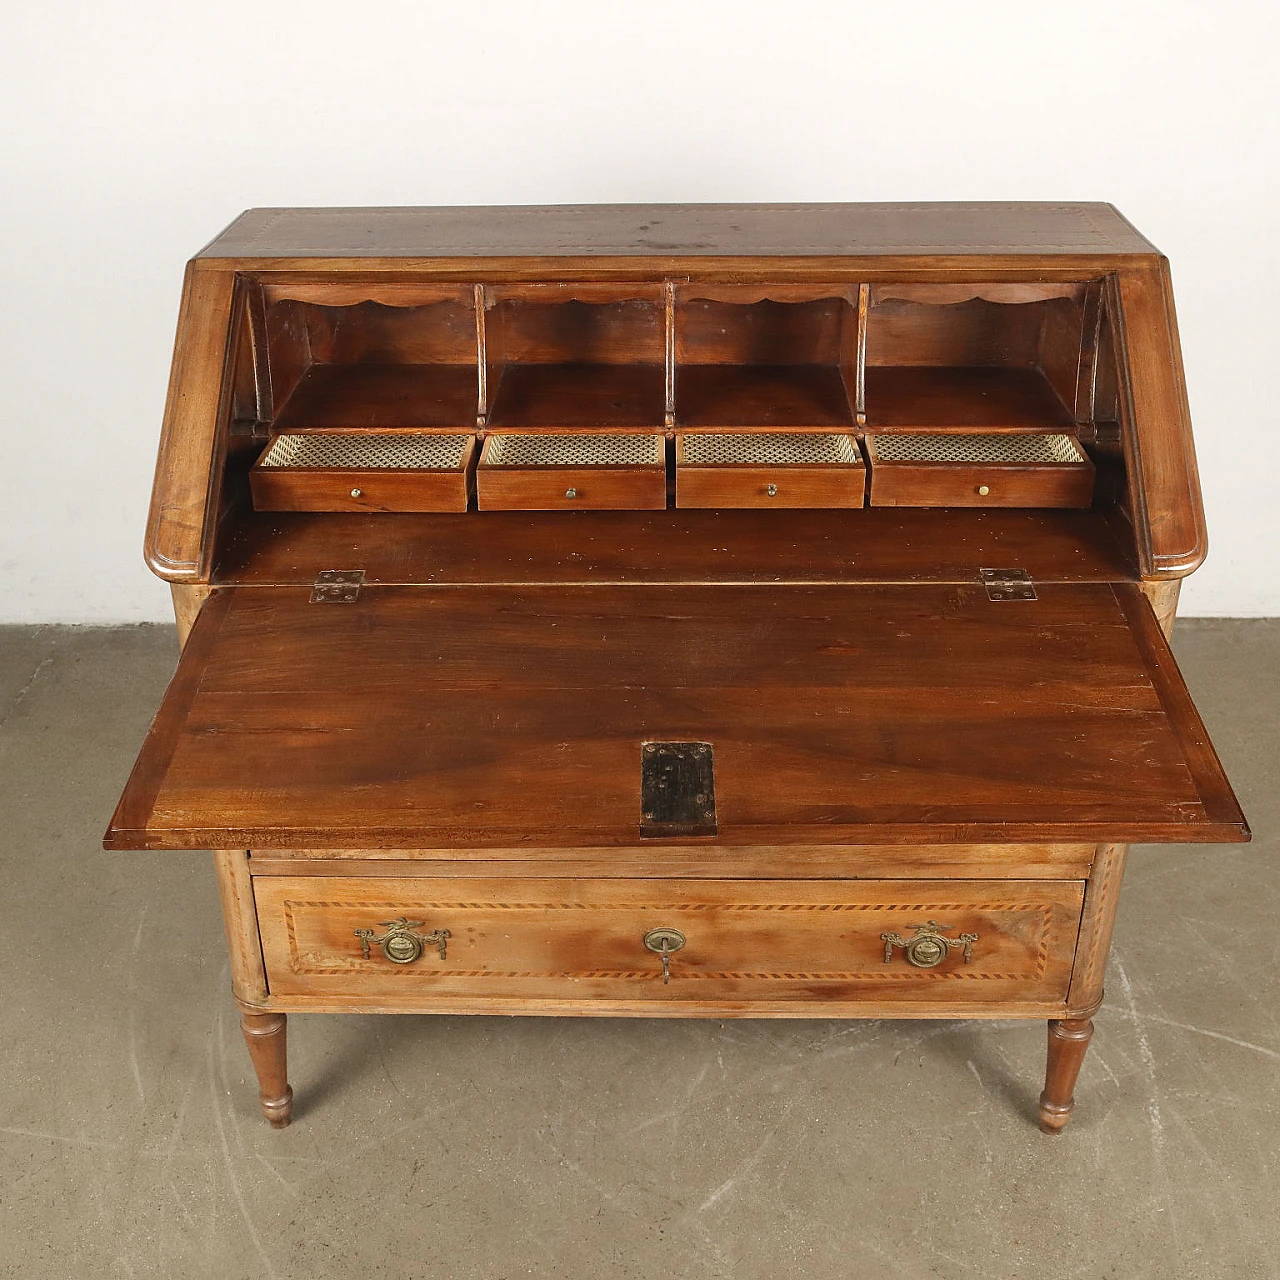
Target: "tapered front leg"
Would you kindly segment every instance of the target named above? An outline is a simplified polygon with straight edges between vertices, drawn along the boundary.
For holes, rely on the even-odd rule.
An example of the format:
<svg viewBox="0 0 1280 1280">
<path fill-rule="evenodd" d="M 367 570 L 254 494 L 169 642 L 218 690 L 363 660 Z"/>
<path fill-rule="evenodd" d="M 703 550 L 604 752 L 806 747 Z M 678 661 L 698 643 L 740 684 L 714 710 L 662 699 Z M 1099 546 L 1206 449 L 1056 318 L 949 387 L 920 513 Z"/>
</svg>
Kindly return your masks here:
<svg viewBox="0 0 1280 1280">
<path fill-rule="evenodd" d="M 1089 1018 L 1048 1021 L 1048 1055 L 1045 1087 L 1039 1102 L 1039 1126 L 1047 1134 L 1058 1134 L 1068 1122 L 1074 1103 L 1074 1089 L 1093 1031 L 1093 1023 Z"/>
<path fill-rule="evenodd" d="M 242 1015 L 241 1026 L 259 1084 L 261 1110 L 273 1128 L 282 1129 L 290 1124 L 292 1110 L 292 1091 L 287 1081 L 287 1018 L 283 1013 L 253 1013 L 245 1011 Z"/>
</svg>

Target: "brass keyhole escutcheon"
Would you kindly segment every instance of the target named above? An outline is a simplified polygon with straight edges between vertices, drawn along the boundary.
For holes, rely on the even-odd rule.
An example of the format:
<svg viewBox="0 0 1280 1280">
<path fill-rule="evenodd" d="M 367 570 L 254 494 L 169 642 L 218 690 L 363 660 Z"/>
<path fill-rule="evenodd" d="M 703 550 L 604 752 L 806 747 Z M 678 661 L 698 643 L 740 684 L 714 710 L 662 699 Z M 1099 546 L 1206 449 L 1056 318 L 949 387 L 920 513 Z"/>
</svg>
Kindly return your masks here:
<svg viewBox="0 0 1280 1280">
<path fill-rule="evenodd" d="M 645 933 L 643 940 L 645 947 L 660 956 L 662 965 L 664 986 L 670 983 L 670 956 L 684 947 L 686 942 L 685 936 L 678 930 L 671 928 L 657 928 Z"/>
</svg>

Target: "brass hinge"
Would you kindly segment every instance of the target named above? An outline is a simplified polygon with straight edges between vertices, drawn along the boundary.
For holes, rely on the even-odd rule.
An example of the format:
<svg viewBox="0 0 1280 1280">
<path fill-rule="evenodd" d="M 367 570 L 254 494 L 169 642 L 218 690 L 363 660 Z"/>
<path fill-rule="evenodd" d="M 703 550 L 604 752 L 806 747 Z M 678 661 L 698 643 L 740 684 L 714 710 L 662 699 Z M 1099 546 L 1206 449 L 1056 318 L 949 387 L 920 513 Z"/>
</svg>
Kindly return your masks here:
<svg viewBox="0 0 1280 1280">
<path fill-rule="evenodd" d="M 314 579 L 310 603 L 349 603 L 357 600 L 365 574 L 365 570 L 326 570 L 319 573 Z"/>
<path fill-rule="evenodd" d="M 1038 599 L 1032 577 L 1027 570 L 1014 568 L 988 569 L 984 568 L 979 570 L 980 580 L 986 588 L 989 599 L 993 601 L 1032 601 Z"/>
</svg>

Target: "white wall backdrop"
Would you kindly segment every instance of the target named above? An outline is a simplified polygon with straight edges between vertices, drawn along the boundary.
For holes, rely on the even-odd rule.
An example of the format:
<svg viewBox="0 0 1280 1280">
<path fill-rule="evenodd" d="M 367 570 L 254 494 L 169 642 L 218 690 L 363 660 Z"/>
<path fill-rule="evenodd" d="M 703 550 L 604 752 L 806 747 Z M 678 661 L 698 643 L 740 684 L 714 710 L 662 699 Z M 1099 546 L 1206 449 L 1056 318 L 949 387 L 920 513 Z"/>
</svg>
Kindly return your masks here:
<svg viewBox="0 0 1280 1280">
<path fill-rule="evenodd" d="M 0 621 L 120 621 L 168 618 L 168 591 L 141 567 L 140 547 L 184 260 L 243 208 L 253 205 L 916 199 L 1111 199 L 1172 258 L 1211 537 L 1210 561 L 1184 590 L 1185 613 L 1280 615 L 1280 451 L 1272 376 L 1277 368 L 1277 134 L 1273 60 L 1280 43 L 1273 0 L 1200 6 L 1187 0 L 1076 0 L 1068 6 L 1009 1 L 859 3 L 554 0 L 434 4 L 426 0 L 220 0 L 203 3 L 67 0 L 10 7 L 0 102 L 3 153 L 0 435 L 4 496 L 0 525 Z"/>
</svg>

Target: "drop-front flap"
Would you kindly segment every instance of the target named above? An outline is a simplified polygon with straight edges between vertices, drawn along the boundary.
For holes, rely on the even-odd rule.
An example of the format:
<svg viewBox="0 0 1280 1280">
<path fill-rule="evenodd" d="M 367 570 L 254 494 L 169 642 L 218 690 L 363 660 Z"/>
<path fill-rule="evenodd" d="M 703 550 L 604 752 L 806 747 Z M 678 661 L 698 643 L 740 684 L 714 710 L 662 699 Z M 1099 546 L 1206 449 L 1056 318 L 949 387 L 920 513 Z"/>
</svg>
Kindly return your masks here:
<svg viewBox="0 0 1280 1280">
<path fill-rule="evenodd" d="M 218 588 L 204 606 L 105 840 L 108 848 L 489 848 L 502 851 L 635 845 L 642 839 L 642 752 L 644 743 L 707 743 L 714 756 L 715 835 L 695 837 L 716 845 L 1080 841 L 1228 841 L 1248 838 L 1242 815 L 1145 598 L 1130 584 L 1036 584 L 1036 599 L 994 599 L 978 583 L 858 586 L 580 586 L 364 587 L 344 604 L 311 603 L 311 590 L 296 586 Z"/>
</svg>

